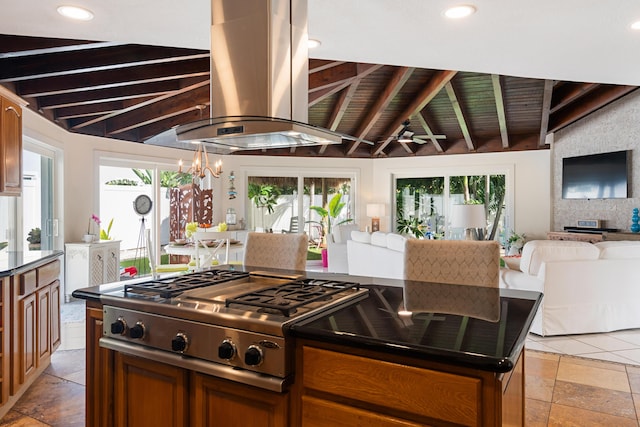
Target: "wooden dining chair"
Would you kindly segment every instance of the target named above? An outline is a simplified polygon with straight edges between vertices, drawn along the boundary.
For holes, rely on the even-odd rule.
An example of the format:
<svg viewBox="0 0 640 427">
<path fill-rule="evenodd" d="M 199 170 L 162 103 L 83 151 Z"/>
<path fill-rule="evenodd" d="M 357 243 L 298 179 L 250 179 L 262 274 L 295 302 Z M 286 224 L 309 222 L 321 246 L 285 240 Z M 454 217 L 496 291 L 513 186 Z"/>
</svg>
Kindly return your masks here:
<svg viewBox="0 0 640 427">
<path fill-rule="evenodd" d="M 288 234 L 266 233 L 249 232 L 246 239 L 243 264 L 246 266 L 304 271 L 306 267 L 307 251 L 308 246 L 306 234 Z"/>
</svg>

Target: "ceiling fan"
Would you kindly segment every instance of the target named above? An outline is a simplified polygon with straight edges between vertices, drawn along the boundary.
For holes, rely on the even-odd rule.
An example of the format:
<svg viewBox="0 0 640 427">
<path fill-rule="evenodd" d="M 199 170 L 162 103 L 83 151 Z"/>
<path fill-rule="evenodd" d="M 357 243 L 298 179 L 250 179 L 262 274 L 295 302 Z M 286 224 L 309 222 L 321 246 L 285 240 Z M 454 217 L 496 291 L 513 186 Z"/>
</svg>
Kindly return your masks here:
<svg viewBox="0 0 640 427">
<path fill-rule="evenodd" d="M 409 129 L 410 124 L 410 120 L 407 119 L 402 123 L 403 127 L 399 132 L 396 137 L 397 142 L 406 143 L 412 142 L 418 144 L 424 144 L 429 142 L 429 140 L 440 139 L 446 139 L 446 135 L 436 135 L 432 133 L 426 123 L 423 124 L 428 133 L 426 134 L 417 134 Z"/>
</svg>

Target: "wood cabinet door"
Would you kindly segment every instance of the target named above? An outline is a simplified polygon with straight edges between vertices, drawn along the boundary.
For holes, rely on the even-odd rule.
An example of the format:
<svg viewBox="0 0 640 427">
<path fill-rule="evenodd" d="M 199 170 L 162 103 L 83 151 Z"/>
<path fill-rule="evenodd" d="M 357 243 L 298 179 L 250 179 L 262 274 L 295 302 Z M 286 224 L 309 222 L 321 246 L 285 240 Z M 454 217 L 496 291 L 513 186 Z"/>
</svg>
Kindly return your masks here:
<svg viewBox="0 0 640 427">
<path fill-rule="evenodd" d="M 51 352 L 53 352 L 60 346 L 61 340 L 61 331 L 60 308 L 61 301 L 60 288 L 60 280 L 55 280 L 50 287 L 51 291 L 50 298 L 50 340 Z"/>
<path fill-rule="evenodd" d="M 174 427 L 189 426 L 189 404 L 188 371 L 172 366 L 116 352 L 115 357 L 115 373 L 114 404 L 116 425 L 123 427 L 155 427 L 159 426 Z"/>
<path fill-rule="evenodd" d="M 37 331 L 36 315 L 37 311 L 36 304 L 36 295 L 32 294 L 22 299 L 17 301 L 17 317 L 16 344 L 14 348 L 13 360 L 15 361 L 12 368 L 14 372 L 12 384 L 12 394 L 16 394 L 21 385 L 36 371 Z"/>
<path fill-rule="evenodd" d="M 37 343 L 37 361 L 36 365 L 39 366 L 46 363 L 46 359 L 49 359 L 51 354 L 51 326 L 50 319 L 51 307 L 50 296 L 51 298 L 50 286 L 46 286 L 36 292 L 36 313 L 37 333 L 36 337 Z"/>
<path fill-rule="evenodd" d="M 102 284 L 104 283 L 104 279 L 105 273 L 104 274 L 105 264 L 105 252 L 102 248 L 90 247 L 90 267 L 89 269 L 90 273 L 90 278 L 89 276 L 91 286 Z"/>
<path fill-rule="evenodd" d="M 114 351 L 99 347 L 99 340 L 103 333 L 103 312 L 101 308 L 95 307 L 87 307 L 86 328 L 86 346 L 87 350 L 86 367 L 87 384 L 86 389 L 86 425 L 96 427 L 113 427 L 113 361 Z"/>
<path fill-rule="evenodd" d="M 0 397 L 0 405 L 6 403 L 9 397 L 10 393 L 11 376 L 10 375 L 11 370 L 10 365 L 11 356 L 10 341 L 11 330 L 10 326 L 11 322 L 10 309 L 11 311 L 10 294 L 10 285 L 11 277 L 5 277 L 0 280 L 0 320 L 1 324 L 0 331 L 0 344 L 1 348 L 0 369 L 1 374 Z"/>
<path fill-rule="evenodd" d="M 272 392 L 196 373 L 192 373 L 192 427 L 236 427 L 253 426 L 286 427 L 288 423 L 288 394 Z"/>
<path fill-rule="evenodd" d="M 1 115 L 0 120 L 0 193 L 7 195 L 21 195 L 22 173 L 22 114 L 21 107 L 5 98 L 0 98 Z"/>
</svg>

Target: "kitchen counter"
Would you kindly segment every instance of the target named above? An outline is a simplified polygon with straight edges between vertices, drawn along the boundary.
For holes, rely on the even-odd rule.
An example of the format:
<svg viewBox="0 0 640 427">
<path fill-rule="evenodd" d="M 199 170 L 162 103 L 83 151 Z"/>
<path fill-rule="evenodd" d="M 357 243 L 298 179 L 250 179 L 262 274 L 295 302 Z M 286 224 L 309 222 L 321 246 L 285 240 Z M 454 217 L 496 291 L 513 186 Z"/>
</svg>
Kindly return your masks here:
<svg viewBox="0 0 640 427">
<path fill-rule="evenodd" d="M 45 250 L 41 251 L 0 251 L 0 278 L 13 275 L 25 269 L 29 269 L 33 266 L 49 260 L 54 260 L 61 256 L 65 252 L 58 250 Z"/>
<path fill-rule="evenodd" d="M 74 291 L 72 296 L 87 300 L 87 425 L 108 426 L 125 419 L 164 419 L 175 416 L 179 425 L 217 425 L 219 421 L 251 424 L 251 420 L 260 419 L 273 426 L 324 425 L 329 421 L 338 425 L 353 425 L 355 420 L 374 421 L 384 418 L 388 423 L 376 425 L 419 425 L 444 423 L 460 425 L 524 425 L 524 341 L 542 298 L 540 293 L 492 288 L 394 280 L 326 273 L 305 272 L 307 278 L 357 282 L 369 292 L 355 294 L 355 299 L 322 310 L 308 317 L 281 323 L 280 335 L 265 334 L 265 328 L 275 320 L 273 312 L 254 324 L 255 328 L 240 337 L 234 328 L 227 332 L 246 361 L 252 347 L 261 348 L 260 357 L 265 360 L 283 349 L 291 369 L 285 376 L 267 375 L 233 367 L 237 360 L 209 363 L 204 358 L 175 356 L 182 334 L 193 339 L 200 333 L 182 320 L 166 320 L 174 326 L 154 328 L 176 313 L 169 304 L 185 304 L 184 309 L 189 309 L 189 300 L 159 298 L 143 307 L 134 307 L 135 296 L 129 296 L 133 316 L 122 301 L 125 285 L 148 281 L 149 277 L 101 285 Z M 130 343 L 135 326 L 128 338 L 103 340 L 106 325 L 116 326 L 115 315 L 126 317 L 127 324 L 143 325 L 162 342 L 140 346 Z M 125 404 L 135 398 L 127 393 L 133 389 L 148 389 L 150 400 L 176 396 L 154 411 Z M 298 272 L 259 269 L 261 274 L 299 276 Z M 203 294 L 200 310 L 217 310 Z M 229 270 L 254 271 L 251 267 L 225 266 Z M 216 316 L 214 327 L 224 327 L 224 317 Z M 266 380 L 280 384 L 280 389 L 263 386 Z M 171 351 L 164 351 L 164 338 L 171 343 Z M 173 335 L 175 326 L 190 329 Z M 191 405 L 200 409 L 192 413 L 184 410 Z M 206 329 L 206 334 L 217 335 L 218 329 Z M 190 342 L 195 353 L 199 341 L 194 339 Z M 257 333 L 258 341 L 251 342 L 251 331 Z M 215 412 L 217 421 L 204 422 Z"/>
<path fill-rule="evenodd" d="M 313 318 L 295 322 L 288 331 L 291 336 L 414 357 L 496 372 L 506 372 L 512 369 L 523 347 L 528 332 L 542 297 L 542 293 L 505 289 L 428 283 L 376 278 L 341 274 L 307 272 L 308 277 L 354 281 L 369 289 L 369 295 L 363 300 L 334 312 L 321 314 Z M 73 297 L 99 302 L 102 294 L 117 294 L 123 289 L 123 281 L 73 291 Z M 412 314 L 397 314 L 402 309 L 411 310 Z M 149 276 L 125 283 L 149 280 Z M 281 273 L 295 274 L 289 271 L 277 271 Z M 239 266 L 229 267 L 242 270 Z"/>
<path fill-rule="evenodd" d="M 366 285 L 369 290 L 368 298 L 334 312 L 303 320 L 292 325 L 289 332 L 292 336 L 392 354 L 407 356 L 495 372 L 507 372 L 513 368 L 522 349 L 533 318 L 541 301 L 542 295 L 536 292 L 516 292 L 504 289 L 412 282 L 402 287 L 378 285 Z M 411 292 L 414 287 L 419 288 L 420 296 L 417 301 L 411 301 Z"/>
</svg>

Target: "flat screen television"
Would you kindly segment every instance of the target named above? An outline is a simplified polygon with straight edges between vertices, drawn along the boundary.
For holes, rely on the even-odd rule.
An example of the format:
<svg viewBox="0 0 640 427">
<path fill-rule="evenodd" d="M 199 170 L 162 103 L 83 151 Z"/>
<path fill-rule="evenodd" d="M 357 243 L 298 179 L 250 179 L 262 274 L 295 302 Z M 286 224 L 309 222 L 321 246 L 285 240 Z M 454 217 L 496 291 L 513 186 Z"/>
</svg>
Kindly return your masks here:
<svg viewBox="0 0 640 427">
<path fill-rule="evenodd" d="M 618 151 L 605 153 L 573 157 L 563 158 L 562 179 L 562 199 L 598 199 L 625 198 L 629 197 L 628 167 L 630 162 L 630 151 Z"/>
</svg>

